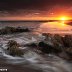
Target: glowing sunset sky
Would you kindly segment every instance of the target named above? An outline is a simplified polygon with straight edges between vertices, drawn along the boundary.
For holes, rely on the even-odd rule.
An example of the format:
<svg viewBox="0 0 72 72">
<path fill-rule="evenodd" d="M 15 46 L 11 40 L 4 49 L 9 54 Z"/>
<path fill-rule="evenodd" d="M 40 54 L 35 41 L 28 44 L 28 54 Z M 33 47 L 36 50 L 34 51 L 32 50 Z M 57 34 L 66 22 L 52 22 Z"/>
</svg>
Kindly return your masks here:
<svg viewBox="0 0 72 72">
<path fill-rule="evenodd" d="M 72 19 L 72 0 L 7 0 L 3 1 L 5 0 L 0 0 L 0 20 L 44 20 L 55 19 L 53 20 L 60 19 L 62 17 L 66 17 L 68 19 Z"/>
</svg>

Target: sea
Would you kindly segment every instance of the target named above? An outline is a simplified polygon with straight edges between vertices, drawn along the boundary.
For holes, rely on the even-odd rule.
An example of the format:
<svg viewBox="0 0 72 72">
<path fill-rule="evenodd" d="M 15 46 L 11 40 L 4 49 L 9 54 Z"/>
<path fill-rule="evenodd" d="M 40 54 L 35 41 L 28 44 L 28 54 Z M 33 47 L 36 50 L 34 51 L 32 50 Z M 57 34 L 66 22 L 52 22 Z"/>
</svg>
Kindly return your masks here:
<svg viewBox="0 0 72 72">
<path fill-rule="evenodd" d="M 6 69 L 10 72 L 72 72 L 72 62 L 67 61 L 61 58 L 60 58 L 57 56 L 50 54 L 46 54 L 42 55 L 36 52 L 29 48 L 25 47 L 23 47 L 24 44 L 33 43 L 38 41 L 41 40 L 41 35 L 37 35 L 30 33 L 20 33 L 20 34 L 4 35 L 0 35 L 0 69 Z M 36 32 L 34 33 L 38 32 L 39 34 L 44 33 L 60 33 L 58 34 L 64 33 L 71 34 L 72 32 L 72 27 L 69 25 L 65 24 L 61 22 L 37 22 L 39 21 L 35 22 L 26 22 L 22 21 L 24 22 L 19 21 L 21 22 L 17 21 L 1 21 L 0 24 L 0 28 L 3 28 L 7 26 L 16 27 L 24 27 L 31 28 Z M 14 57 L 10 55 L 5 52 L 7 48 L 7 44 L 9 40 L 14 40 L 16 41 L 21 45 L 23 46 L 19 48 L 23 50 L 27 50 L 26 51 L 23 57 L 18 57 L 16 56 Z"/>
<path fill-rule="evenodd" d="M 27 28 L 35 29 L 33 30 L 41 33 L 52 33 L 65 34 L 72 34 L 72 26 L 65 23 L 63 22 L 65 21 L 56 21 L 52 22 L 46 21 L 0 21 L 0 28 L 3 28 L 7 26 L 14 27 L 20 27 L 24 28 L 22 27 Z"/>
</svg>

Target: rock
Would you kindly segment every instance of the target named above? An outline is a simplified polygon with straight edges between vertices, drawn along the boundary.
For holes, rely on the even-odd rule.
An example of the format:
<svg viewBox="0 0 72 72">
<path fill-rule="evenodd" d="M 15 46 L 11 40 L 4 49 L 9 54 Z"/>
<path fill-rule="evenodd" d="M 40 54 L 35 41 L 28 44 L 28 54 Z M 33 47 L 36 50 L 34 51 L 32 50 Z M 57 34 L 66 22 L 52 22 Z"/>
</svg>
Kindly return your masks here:
<svg viewBox="0 0 72 72">
<path fill-rule="evenodd" d="M 23 28 L 17 27 L 18 28 L 12 27 L 6 27 L 2 29 L 0 29 L 0 35 L 8 34 L 17 33 L 25 32 L 29 32 L 31 31 L 27 28 Z"/>
<path fill-rule="evenodd" d="M 53 38 L 55 39 L 53 40 L 55 40 L 62 46 L 64 46 L 62 36 L 61 36 L 57 34 L 55 34 Z"/>
<path fill-rule="evenodd" d="M 20 49 L 19 48 L 19 44 L 15 41 L 12 40 L 8 42 L 7 46 L 8 46 L 7 50 L 10 55 L 15 56 L 20 56 L 24 55 L 24 52 Z"/>
<path fill-rule="evenodd" d="M 40 50 L 44 53 L 51 53 L 52 51 L 52 47 L 49 45 L 43 42 L 39 42 L 38 47 L 39 47 L 39 51 Z"/>
<path fill-rule="evenodd" d="M 59 54 L 57 55 L 60 57 L 66 60 L 70 60 L 71 59 L 69 55 L 65 52 L 64 51 Z"/>
<path fill-rule="evenodd" d="M 71 59 L 72 57 L 72 47 L 66 49 L 66 53 L 68 54 Z"/>
<path fill-rule="evenodd" d="M 64 42 L 63 44 L 62 36 L 61 36 L 57 34 L 55 34 L 52 39 L 53 45 L 56 50 L 58 50 L 58 52 L 62 52 L 64 47 Z"/>
<path fill-rule="evenodd" d="M 39 42 L 38 47 L 40 48 L 38 49 L 45 53 L 52 53 L 56 54 L 60 52 L 61 52 L 60 49 L 55 48 L 55 47 L 48 44 L 44 42 Z"/>
<path fill-rule="evenodd" d="M 45 36 L 45 41 L 50 40 L 52 39 L 53 35 L 49 33 L 44 33 L 41 35 Z"/>
<path fill-rule="evenodd" d="M 41 42 L 40 41 L 38 45 L 40 48 L 39 49 L 44 53 L 53 53 L 58 56 L 64 59 L 68 60 L 72 60 L 72 35 L 69 35 L 61 36 L 57 34 L 53 34 L 55 35 L 51 34 L 47 33 L 49 34 L 45 33 L 43 33 L 44 37 L 45 35 L 45 40 Z"/>
<path fill-rule="evenodd" d="M 61 52 L 62 52 L 62 47 L 64 47 L 63 40 L 62 41 L 62 36 L 61 36 L 57 34 L 53 35 L 54 34 L 51 34 L 47 33 L 49 34 L 45 34 L 43 35 L 47 37 L 46 38 L 44 42 L 47 43 L 47 44 L 52 46 L 56 51 Z"/>
<path fill-rule="evenodd" d="M 50 42 L 54 44 L 52 45 L 56 45 L 53 43 L 55 43 L 59 44 L 59 46 L 64 46 L 62 36 L 61 36 L 57 34 L 54 35 L 49 33 L 48 34 L 44 33 L 46 34 L 42 34 L 46 37 L 45 40 L 46 42 Z"/>
<path fill-rule="evenodd" d="M 72 47 L 72 35 L 65 35 L 65 37 L 63 37 L 64 46 L 67 47 Z"/>
<path fill-rule="evenodd" d="M 10 40 L 7 44 L 8 47 L 12 47 L 14 45 L 18 47 L 20 46 L 16 41 L 12 40 Z"/>
</svg>

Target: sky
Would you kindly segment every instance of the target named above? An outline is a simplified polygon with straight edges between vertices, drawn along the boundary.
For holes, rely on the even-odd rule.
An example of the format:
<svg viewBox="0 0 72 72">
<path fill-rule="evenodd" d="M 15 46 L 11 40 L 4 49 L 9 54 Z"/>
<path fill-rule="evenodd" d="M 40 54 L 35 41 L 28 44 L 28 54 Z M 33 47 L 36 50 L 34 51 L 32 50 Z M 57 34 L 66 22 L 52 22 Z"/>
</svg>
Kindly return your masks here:
<svg viewBox="0 0 72 72">
<path fill-rule="evenodd" d="M 38 20 L 36 19 L 41 20 L 56 19 L 58 19 L 58 17 L 63 17 L 61 16 L 66 17 L 67 17 L 71 19 L 72 15 L 72 0 L 0 0 L 0 20 Z"/>
</svg>

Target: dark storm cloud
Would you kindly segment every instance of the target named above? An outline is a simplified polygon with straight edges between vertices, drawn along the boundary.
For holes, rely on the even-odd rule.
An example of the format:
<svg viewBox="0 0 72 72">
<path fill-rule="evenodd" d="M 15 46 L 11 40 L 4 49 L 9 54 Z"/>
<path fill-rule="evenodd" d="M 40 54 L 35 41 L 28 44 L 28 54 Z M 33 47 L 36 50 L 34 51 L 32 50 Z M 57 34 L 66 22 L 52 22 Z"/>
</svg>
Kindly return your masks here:
<svg viewBox="0 0 72 72">
<path fill-rule="evenodd" d="M 65 5 L 63 6 L 68 5 L 72 5 L 72 0 L 0 0 L 0 10 L 4 10 L 2 9 L 7 10 L 21 9 L 30 9 L 43 10 L 48 9 L 53 6 L 56 5 Z"/>
</svg>

